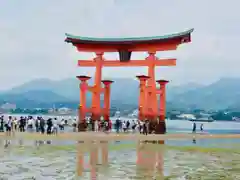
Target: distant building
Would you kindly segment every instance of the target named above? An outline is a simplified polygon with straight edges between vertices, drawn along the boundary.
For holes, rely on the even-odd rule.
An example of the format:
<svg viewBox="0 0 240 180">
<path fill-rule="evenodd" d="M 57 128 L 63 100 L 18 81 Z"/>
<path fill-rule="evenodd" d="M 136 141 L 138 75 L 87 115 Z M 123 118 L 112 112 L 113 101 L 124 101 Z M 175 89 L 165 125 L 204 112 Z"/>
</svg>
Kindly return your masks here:
<svg viewBox="0 0 240 180">
<path fill-rule="evenodd" d="M 0 114 L 3 114 L 8 112 L 4 109 L 0 108 Z"/>
<path fill-rule="evenodd" d="M 116 117 L 120 117 L 121 113 L 120 111 L 116 111 L 114 116 Z"/>
<path fill-rule="evenodd" d="M 201 117 L 208 118 L 212 115 L 208 113 L 202 113 L 201 111 L 200 115 Z"/>
<path fill-rule="evenodd" d="M 52 108 L 51 107 L 48 111 L 48 113 L 53 113 L 55 110 Z"/>
<path fill-rule="evenodd" d="M 180 115 L 181 113 L 181 112 L 176 110 L 172 110 L 170 113 L 170 114 L 175 115 Z"/>
<path fill-rule="evenodd" d="M 33 110 L 41 111 L 43 109 L 41 108 L 36 108 Z"/>
<path fill-rule="evenodd" d="M 196 117 L 192 114 L 182 114 L 176 117 L 179 117 L 177 118 L 189 120 L 196 119 Z"/>
<path fill-rule="evenodd" d="M 240 118 L 238 117 L 232 117 L 233 122 L 234 121 L 236 121 L 240 122 Z"/>
<path fill-rule="evenodd" d="M 67 114 L 72 112 L 73 111 L 69 108 L 63 107 L 64 108 L 60 108 L 57 110 L 59 114 Z"/>
<path fill-rule="evenodd" d="M 4 110 L 15 110 L 16 108 L 16 104 L 6 103 L 2 105 L 1 106 L 0 108 Z"/>
</svg>

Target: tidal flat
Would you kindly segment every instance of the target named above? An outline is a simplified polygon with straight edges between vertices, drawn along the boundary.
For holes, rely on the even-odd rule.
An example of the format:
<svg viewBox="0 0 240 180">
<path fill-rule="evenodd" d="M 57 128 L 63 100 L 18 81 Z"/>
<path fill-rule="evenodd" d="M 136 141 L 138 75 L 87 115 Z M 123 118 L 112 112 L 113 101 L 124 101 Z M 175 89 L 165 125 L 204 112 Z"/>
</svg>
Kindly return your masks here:
<svg viewBox="0 0 240 180">
<path fill-rule="evenodd" d="M 1 142 L 0 155 L 0 179 L 17 180 L 34 179 L 38 180 L 55 179 L 100 179 L 113 180 L 117 179 L 136 180 L 154 179 L 181 180 L 236 180 L 240 179 L 240 144 L 234 144 L 231 148 L 187 146 L 177 146 L 165 144 L 158 144 L 139 142 L 120 142 L 122 141 L 95 143 L 73 142 L 68 144 L 57 142 L 41 142 L 25 141 L 23 142 Z"/>
</svg>

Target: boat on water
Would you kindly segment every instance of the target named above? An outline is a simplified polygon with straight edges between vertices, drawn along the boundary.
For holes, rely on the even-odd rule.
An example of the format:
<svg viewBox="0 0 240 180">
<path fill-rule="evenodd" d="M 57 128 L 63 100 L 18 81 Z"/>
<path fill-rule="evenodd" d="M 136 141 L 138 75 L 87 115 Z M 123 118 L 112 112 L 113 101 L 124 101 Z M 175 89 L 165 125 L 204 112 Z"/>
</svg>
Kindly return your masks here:
<svg viewBox="0 0 240 180">
<path fill-rule="evenodd" d="M 238 117 L 232 117 L 232 120 L 238 122 L 240 122 L 240 118 Z"/>
<path fill-rule="evenodd" d="M 196 122 L 214 122 L 215 120 L 210 117 L 208 118 L 203 117 L 203 118 L 190 119 L 189 121 Z"/>
</svg>

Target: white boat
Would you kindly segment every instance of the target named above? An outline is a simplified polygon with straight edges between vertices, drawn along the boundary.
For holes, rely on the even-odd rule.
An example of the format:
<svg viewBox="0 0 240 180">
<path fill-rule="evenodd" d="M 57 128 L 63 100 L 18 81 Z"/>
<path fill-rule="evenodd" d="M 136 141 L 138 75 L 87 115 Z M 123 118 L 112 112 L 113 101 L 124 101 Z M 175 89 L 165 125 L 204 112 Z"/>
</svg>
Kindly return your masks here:
<svg viewBox="0 0 240 180">
<path fill-rule="evenodd" d="M 209 118 L 201 117 L 203 118 L 198 118 L 190 120 L 188 121 L 197 122 L 214 122 L 215 120 L 210 117 Z"/>
<path fill-rule="evenodd" d="M 238 122 L 240 122 L 240 118 L 238 117 L 232 117 L 232 120 Z"/>
</svg>

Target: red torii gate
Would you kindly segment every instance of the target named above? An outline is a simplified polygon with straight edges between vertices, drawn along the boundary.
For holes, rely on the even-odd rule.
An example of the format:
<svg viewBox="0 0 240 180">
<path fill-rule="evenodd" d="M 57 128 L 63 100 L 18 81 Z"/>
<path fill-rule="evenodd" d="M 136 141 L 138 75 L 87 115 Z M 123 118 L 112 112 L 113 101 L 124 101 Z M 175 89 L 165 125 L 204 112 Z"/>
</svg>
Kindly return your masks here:
<svg viewBox="0 0 240 180">
<path fill-rule="evenodd" d="M 160 59 L 156 57 L 156 52 L 158 51 L 177 50 L 178 45 L 190 42 L 193 29 L 179 33 L 178 33 L 162 36 L 139 38 L 95 38 L 83 37 L 66 34 L 67 37 L 65 41 L 71 43 L 76 47 L 78 51 L 91 52 L 95 52 L 96 56 L 93 60 L 79 60 L 78 65 L 82 67 L 96 67 L 94 84 L 91 88 L 87 83 L 90 77 L 84 76 L 77 76 L 81 82 L 80 89 L 81 98 L 79 110 L 79 118 L 80 126 L 84 127 L 86 113 L 91 111 L 93 120 L 99 120 L 101 115 L 104 115 L 105 120 L 109 120 L 110 98 L 110 85 L 113 81 L 102 81 L 102 67 L 123 67 L 127 66 L 134 67 L 143 66 L 148 67 L 148 76 L 138 76 L 140 83 L 139 112 L 139 117 L 141 121 L 146 119 L 157 122 L 155 121 L 158 117 L 161 122 L 156 132 L 165 133 L 165 86 L 168 81 L 162 80 L 157 81 L 160 85 L 160 89 L 156 89 L 155 72 L 155 66 L 176 66 L 176 59 Z M 131 53 L 134 51 L 147 51 L 149 55 L 145 60 L 131 60 Z M 120 61 L 114 60 L 106 60 L 104 57 L 104 52 L 119 52 Z M 86 91 L 92 92 L 92 108 L 86 108 Z M 104 93 L 105 103 L 103 111 L 100 106 L 101 103 L 100 98 L 100 93 Z M 159 112 L 157 98 L 158 93 L 160 96 L 160 110 Z M 106 86 L 102 89 L 101 82 Z"/>
</svg>

